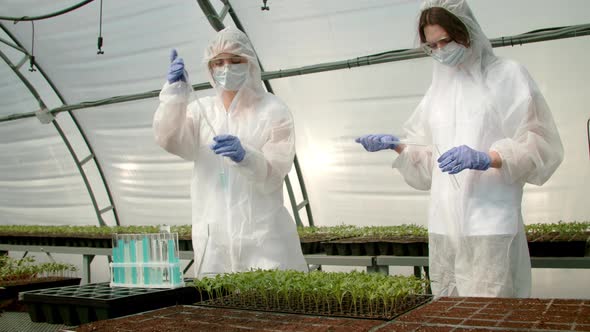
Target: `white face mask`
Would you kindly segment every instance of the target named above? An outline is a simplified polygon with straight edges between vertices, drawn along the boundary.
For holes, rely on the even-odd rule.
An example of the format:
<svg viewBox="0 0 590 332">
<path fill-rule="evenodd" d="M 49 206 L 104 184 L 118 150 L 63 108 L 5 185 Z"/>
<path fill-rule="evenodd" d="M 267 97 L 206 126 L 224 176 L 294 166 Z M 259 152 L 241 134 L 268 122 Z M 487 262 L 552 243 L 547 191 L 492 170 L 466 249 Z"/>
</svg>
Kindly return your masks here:
<svg viewBox="0 0 590 332">
<path fill-rule="evenodd" d="M 248 71 L 248 63 L 239 63 L 237 64 L 229 64 L 222 67 L 217 67 L 213 69 L 212 74 L 213 78 L 217 85 L 227 90 L 234 91 L 239 90 L 246 80 Z"/>
<path fill-rule="evenodd" d="M 460 64 L 467 58 L 468 53 L 466 47 L 453 41 L 443 47 L 439 49 L 433 50 L 431 56 L 436 60 L 445 65 L 454 67 Z"/>
</svg>

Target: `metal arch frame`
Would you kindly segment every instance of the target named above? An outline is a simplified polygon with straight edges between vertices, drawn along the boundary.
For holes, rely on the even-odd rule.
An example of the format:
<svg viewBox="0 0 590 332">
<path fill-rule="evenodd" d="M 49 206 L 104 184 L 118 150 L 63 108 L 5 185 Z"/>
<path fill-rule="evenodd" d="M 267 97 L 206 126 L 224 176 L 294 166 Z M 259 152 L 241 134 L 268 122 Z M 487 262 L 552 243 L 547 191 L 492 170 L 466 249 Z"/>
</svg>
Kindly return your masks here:
<svg viewBox="0 0 590 332">
<path fill-rule="evenodd" d="M 309 199 L 307 193 L 306 187 L 304 182 L 300 165 L 296 153 L 294 159 L 294 165 L 302 194 L 303 200 L 301 203 L 297 204 L 292 185 L 288 174 L 286 176 L 284 182 L 285 182 L 296 225 L 300 227 L 304 226 L 300 218 L 299 210 L 305 207 L 308 218 L 309 226 L 314 226 L 314 222 Z M 224 5 L 221 15 L 217 13 L 209 0 L 197 0 L 197 2 L 213 28 L 217 31 L 222 30 L 225 26 L 223 20 L 226 14 L 229 13 L 237 28 L 246 34 L 246 31 L 230 3 L 229 0 L 220 0 Z M 274 94 L 274 91 L 268 79 L 263 78 L 263 82 L 268 92 Z M 264 72 L 264 68 L 259 58 L 258 61 L 261 71 Z"/>
<path fill-rule="evenodd" d="M 90 153 L 86 158 L 79 160 L 73 148 L 65 134 L 55 118 L 51 121 L 66 146 L 76 165 L 86 187 L 96 214 L 100 226 L 107 226 L 102 217 L 103 213 L 113 210 L 113 215 L 117 226 L 120 224 L 116 209 L 110 191 L 100 164 L 96 157 L 93 149 L 89 142 L 76 117 L 72 111 L 67 111 L 81 136 Z M 93 159 L 102 180 L 110 205 L 104 209 L 99 209 L 92 187 L 82 166 L 92 159 Z M 47 109 L 46 105 L 32 84 L 20 73 L 19 68 L 22 64 L 22 62 L 16 67 L 0 50 L 0 55 L 6 63 L 15 73 L 38 102 L 42 109 Z M 14 44 L 8 42 L 4 40 L 0 41 L 21 52 L 25 55 L 24 61 L 31 56 L 14 35 L 0 22 L 0 27 L 12 40 Z M 66 105 L 65 99 L 51 80 L 37 63 L 35 65 L 52 90 L 62 103 Z"/>
<path fill-rule="evenodd" d="M 65 14 L 71 11 L 75 10 L 88 4 L 95 0 L 84 0 L 79 3 L 55 12 L 43 15 L 30 17 L 29 16 L 17 17 L 0 16 L 0 20 L 7 20 L 16 22 L 19 21 L 33 21 L 46 19 Z"/>
</svg>

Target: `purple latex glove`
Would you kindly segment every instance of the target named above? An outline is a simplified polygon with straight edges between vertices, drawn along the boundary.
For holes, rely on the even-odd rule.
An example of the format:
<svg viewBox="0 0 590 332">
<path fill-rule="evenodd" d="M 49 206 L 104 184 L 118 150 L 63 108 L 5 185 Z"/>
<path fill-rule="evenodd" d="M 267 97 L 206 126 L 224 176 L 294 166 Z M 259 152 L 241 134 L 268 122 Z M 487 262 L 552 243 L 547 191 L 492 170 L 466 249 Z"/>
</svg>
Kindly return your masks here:
<svg viewBox="0 0 590 332">
<path fill-rule="evenodd" d="M 482 170 L 486 170 L 490 167 L 491 159 L 487 153 L 475 150 L 465 145 L 452 148 L 441 155 L 438 159 L 439 167 L 443 172 L 447 172 L 450 174 L 456 174 L 465 169 Z"/>
<path fill-rule="evenodd" d="M 174 83 L 178 81 L 182 81 L 186 82 L 188 74 L 185 70 L 184 66 L 184 62 L 182 58 L 178 57 L 177 49 L 172 49 L 170 55 L 170 62 L 171 62 L 167 76 L 167 79 L 170 84 Z"/>
<path fill-rule="evenodd" d="M 214 142 L 210 147 L 213 151 L 215 153 L 223 156 L 228 157 L 237 163 L 241 162 L 244 158 L 246 152 L 242 146 L 238 137 L 230 135 L 218 135 L 213 138 Z"/>
<path fill-rule="evenodd" d="M 384 134 L 374 134 L 370 135 L 365 135 L 360 137 L 355 140 L 355 142 L 360 143 L 367 151 L 372 152 L 378 151 L 386 149 L 395 149 L 395 148 L 399 142 L 399 139 L 392 135 Z"/>
</svg>

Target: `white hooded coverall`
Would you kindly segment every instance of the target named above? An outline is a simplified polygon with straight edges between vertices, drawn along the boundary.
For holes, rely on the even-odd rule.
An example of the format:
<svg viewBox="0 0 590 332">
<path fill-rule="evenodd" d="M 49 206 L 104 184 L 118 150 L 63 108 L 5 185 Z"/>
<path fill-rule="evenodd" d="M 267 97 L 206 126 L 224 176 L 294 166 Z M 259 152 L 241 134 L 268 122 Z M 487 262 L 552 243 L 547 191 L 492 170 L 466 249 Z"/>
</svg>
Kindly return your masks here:
<svg viewBox="0 0 590 332">
<path fill-rule="evenodd" d="M 216 96 L 202 98 L 189 103 L 189 97 L 192 91 L 190 84 L 180 81 L 170 84 L 166 82 L 160 94 L 160 104 L 154 116 L 153 127 L 156 141 L 166 150 L 194 163 L 191 185 L 192 213 L 192 238 L 195 257 L 195 275 L 199 278 L 203 276 L 260 269 L 290 269 L 307 271 L 307 265 L 303 257 L 295 224 L 283 204 L 283 180 L 291 169 L 295 153 L 295 143 L 293 119 L 286 105 L 276 97 L 263 89 L 260 69 L 256 55 L 246 35 L 237 29 L 229 27 L 219 32 L 204 53 L 204 65 L 220 53 L 230 53 L 247 59 L 248 71 L 247 77 L 227 111 L 221 100 L 221 87 L 216 86 L 208 67 L 209 81 L 217 92 Z M 223 134 L 237 136 L 246 152 L 243 160 L 238 163 L 214 153 L 209 146 L 213 143 L 213 136 Z"/>
<path fill-rule="evenodd" d="M 398 169 L 408 184 L 420 190 L 431 190 L 429 213 L 429 262 L 433 293 L 440 296 L 530 297 L 531 279 L 531 268 L 521 209 L 524 183 L 541 185 L 549 179 L 563 159 L 563 149 L 557 129 L 548 106 L 539 89 L 525 68 L 516 62 L 496 57 L 490 43 L 464 0 L 425 0 L 422 5 L 422 10 L 434 7 L 442 7 L 458 17 L 468 29 L 471 41 L 468 58 L 457 67 L 449 67 L 435 61 L 431 85 L 414 113 L 404 125 L 407 141 L 430 143 L 429 147 L 407 146 L 395 161 L 393 167 Z M 466 169 L 455 175 L 459 187 L 455 186 L 450 175 L 440 171 L 437 161 L 439 154 L 459 145 L 466 145 L 481 152 L 495 151 L 501 156 L 502 166 L 484 171 Z"/>
</svg>

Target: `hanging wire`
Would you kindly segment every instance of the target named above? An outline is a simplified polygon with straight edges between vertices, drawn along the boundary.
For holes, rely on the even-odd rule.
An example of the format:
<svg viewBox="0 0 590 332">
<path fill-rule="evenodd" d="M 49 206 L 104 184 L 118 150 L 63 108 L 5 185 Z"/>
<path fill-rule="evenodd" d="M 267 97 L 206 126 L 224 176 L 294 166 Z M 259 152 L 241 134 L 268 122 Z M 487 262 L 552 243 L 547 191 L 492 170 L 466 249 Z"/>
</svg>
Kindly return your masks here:
<svg viewBox="0 0 590 332">
<path fill-rule="evenodd" d="M 589 154 L 589 158 L 590 156 L 590 117 L 587 122 L 587 136 L 588 140 Z"/>
<path fill-rule="evenodd" d="M 99 35 L 97 43 L 98 48 L 97 55 L 104 54 L 104 51 L 102 51 L 103 40 L 102 33 L 102 20 L 103 6 L 103 2 L 104 1 L 100 0 L 100 7 L 99 26 Z"/>
<path fill-rule="evenodd" d="M 38 71 L 34 68 L 35 66 L 34 45 L 35 39 L 35 32 L 34 21 L 31 21 L 32 27 L 32 38 L 31 55 L 29 59 L 30 61 L 30 66 L 29 71 L 32 72 Z"/>
</svg>

